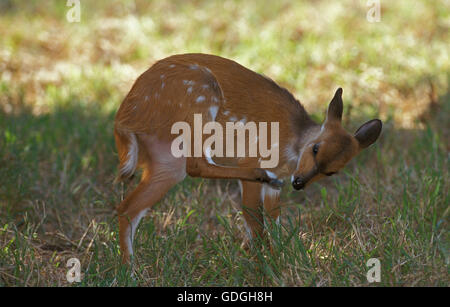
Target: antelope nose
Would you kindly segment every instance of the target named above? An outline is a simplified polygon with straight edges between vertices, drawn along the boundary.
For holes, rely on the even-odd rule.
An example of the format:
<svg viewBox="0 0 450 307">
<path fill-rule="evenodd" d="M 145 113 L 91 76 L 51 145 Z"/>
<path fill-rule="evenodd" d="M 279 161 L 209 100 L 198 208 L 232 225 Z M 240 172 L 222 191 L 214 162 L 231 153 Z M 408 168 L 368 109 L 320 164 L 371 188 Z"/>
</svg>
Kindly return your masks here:
<svg viewBox="0 0 450 307">
<path fill-rule="evenodd" d="M 293 182 L 292 183 L 294 189 L 296 190 L 300 190 L 304 188 L 305 184 L 305 182 L 299 177 L 295 177 Z"/>
</svg>

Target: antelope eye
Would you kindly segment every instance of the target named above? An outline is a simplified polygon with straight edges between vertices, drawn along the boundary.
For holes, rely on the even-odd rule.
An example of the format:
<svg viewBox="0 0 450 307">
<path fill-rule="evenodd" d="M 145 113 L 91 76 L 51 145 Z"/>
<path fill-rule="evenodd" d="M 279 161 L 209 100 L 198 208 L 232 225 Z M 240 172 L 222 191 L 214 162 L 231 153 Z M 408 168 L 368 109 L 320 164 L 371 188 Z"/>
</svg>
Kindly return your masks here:
<svg viewBox="0 0 450 307">
<path fill-rule="evenodd" d="M 326 176 L 331 176 L 337 173 L 335 172 L 328 172 L 330 173 L 325 173 Z"/>
<path fill-rule="evenodd" d="M 320 145 L 316 144 L 314 145 L 312 151 L 313 149 L 313 153 L 315 156 L 318 152 L 319 146 Z"/>
</svg>

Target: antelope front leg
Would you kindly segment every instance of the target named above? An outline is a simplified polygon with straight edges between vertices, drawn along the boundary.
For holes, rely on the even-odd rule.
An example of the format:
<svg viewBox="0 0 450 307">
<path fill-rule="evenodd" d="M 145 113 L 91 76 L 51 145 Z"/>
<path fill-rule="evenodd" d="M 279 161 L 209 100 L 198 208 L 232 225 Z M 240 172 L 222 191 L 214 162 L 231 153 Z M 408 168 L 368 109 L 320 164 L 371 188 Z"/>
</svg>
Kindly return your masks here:
<svg viewBox="0 0 450 307">
<path fill-rule="evenodd" d="M 283 181 L 278 179 L 265 170 L 260 168 L 236 167 L 229 167 L 212 164 L 203 158 L 187 158 L 186 171 L 190 176 L 215 179 L 237 179 L 254 182 L 265 183 L 276 189 L 280 189 L 283 185 Z"/>
</svg>

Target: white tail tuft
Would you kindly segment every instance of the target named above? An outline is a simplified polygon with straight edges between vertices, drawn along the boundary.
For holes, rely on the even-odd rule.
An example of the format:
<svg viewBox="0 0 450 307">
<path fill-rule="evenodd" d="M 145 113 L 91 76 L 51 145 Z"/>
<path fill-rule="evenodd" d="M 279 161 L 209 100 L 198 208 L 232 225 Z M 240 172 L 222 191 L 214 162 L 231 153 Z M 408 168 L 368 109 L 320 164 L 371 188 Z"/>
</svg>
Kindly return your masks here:
<svg viewBox="0 0 450 307">
<path fill-rule="evenodd" d="M 127 160 L 123 166 L 120 170 L 120 177 L 123 178 L 127 178 L 131 176 L 132 176 L 135 171 L 138 160 L 138 145 L 137 140 L 135 134 L 131 133 L 129 133 L 128 138 L 129 136 L 129 141 L 130 141 L 128 149 Z"/>
</svg>

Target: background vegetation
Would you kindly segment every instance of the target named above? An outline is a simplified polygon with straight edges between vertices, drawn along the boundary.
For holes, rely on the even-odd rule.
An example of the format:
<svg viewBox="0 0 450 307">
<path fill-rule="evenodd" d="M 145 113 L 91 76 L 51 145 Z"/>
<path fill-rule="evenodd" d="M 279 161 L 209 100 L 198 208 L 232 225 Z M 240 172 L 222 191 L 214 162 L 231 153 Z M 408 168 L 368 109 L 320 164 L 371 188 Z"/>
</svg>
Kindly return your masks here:
<svg viewBox="0 0 450 307">
<path fill-rule="evenodd" d="M 366 1 L 172 1 L 116 0 L 81 1 L 81 23 L 68 23 L 66 1 L 31 1 L 5 0 L 0 6 L 0 285 L 54 286 L 66 285 L 67 259 L 77 257 L 82 261 L 82 286 L 122 286 L 126 285 L 189 286 L 343 286 L 366 285 L 367 259 L 374 257 L 381 259 L 381 285 L 405 286 L 428 285 L 449 286 L 449 156 L 450 4 L 447 0 L 381 1 L 381 22 L 368 23 Z M 136 240 L 135 278 L 131 278 L 127 269 L 119 264 L 118 229 L 113 209 L 133 186 L 112 184 L 118 162 L 112 132 L 114 114 L 136 77 L 156 60 L 172 54 L 187 52 L 212 53 L 233 59 L 254 70 L 266 74 L 292 91 L 316 119 L 321 120 L 328 102 L 338 85 L 344 88 L 345 126 L 352 131 L 369 118 L 380 117 L 385 123 L 382 135 L 378 142 L 352 162 L 342 174 L 314 185 L 304 192 L 295 192 L 287 185 L 283 191 L 282 226 L 268 227 L 274 242 L 274 256 L 264 251 L 250 255 L 241 244 L 245 238 L 237 182 L 188 179 L 172 190 L 140 225 Z"/>
</svg>

